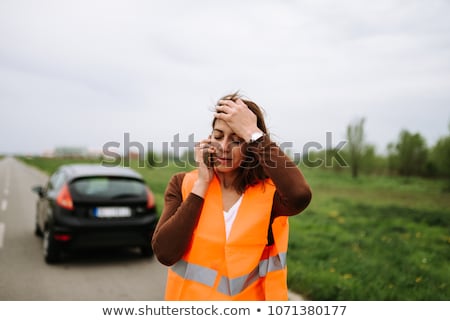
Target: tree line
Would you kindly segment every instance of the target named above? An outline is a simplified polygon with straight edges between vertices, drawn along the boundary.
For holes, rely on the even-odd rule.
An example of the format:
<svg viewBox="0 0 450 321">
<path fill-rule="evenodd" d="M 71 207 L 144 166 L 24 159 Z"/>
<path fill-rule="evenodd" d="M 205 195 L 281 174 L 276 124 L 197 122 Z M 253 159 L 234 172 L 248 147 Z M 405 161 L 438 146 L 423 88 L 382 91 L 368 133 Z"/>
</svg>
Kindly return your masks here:
<svg viewBox="0 0 450 321">
<path fill-rule="evenodd" d="M 406 177 L 417 176 L 436 178 L 443 178 L 450 179 L 450 123 L 449 126 L 449 134 L 440 138 L 433 146 L 428 146 L 423 136 L 419 133 L 413 133 L 405 129 L 401 130 L 396 141 L 388 144 L 387 149 L 387 156 L 383 156 L 377 155 L 374 146 L 366 142 L 364 130 L 365 119 L 361 118 L 347 126 L 347 145 L 343 152 L 343 156 L 347 161 L 352 173 L 353 178 L 357 178 L 360 173 L 369 174 L 383 174 L 398 175 Z"/>
<path fill-rule="evenodd" d="M 449 179 L 450 188 L 450 123 L 448 135 L 442 137 L 432 146 L 427 146 L 426 141 L 420 133 L 413 133 L 405 129 L 401 130 L 396 141 L 389 143 L 387 147 L 387 155 L 381 155 L 377 154 L 375 146 L 367 142 L 364 128 L 365 118 L 361 118 L 347 125 L 346 132 L 346 143 L 344 148 L 309 151 L 307 155 L 303 155 L 298 159 L 293 157 L 297 164 L 302 163 L 309 167 L 321 167 L 332 168 L 338 171 L 350 169 L 352 176 L 356 179 L 360 174 L 395 175 L 407 177 L 417 176 L 433 178 L 442 178 Z M 193 150 L 187 150 L 180 155 L 174 155 L 170 150 L 160 153 L 150 150 L 146 154 L 146 164 L 149 168 L 166 166 L 173 163 L 180 165 L 195 165 Z"/>
</svg>

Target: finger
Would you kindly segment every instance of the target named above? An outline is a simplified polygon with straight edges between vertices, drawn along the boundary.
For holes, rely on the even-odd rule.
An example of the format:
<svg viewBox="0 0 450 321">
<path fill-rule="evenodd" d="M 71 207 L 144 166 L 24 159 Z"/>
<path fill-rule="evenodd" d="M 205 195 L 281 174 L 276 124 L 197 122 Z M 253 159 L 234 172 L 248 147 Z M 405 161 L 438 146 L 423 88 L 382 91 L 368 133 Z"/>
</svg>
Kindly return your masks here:
<svg viewBox="0 0 450 321">
<path fill-rule="evenodd" d="M 219 112 L 221 113 L 215 113 L 214 116 L 215 118 L 220 119 L 226 121 L 230 118 L 230 115 L 225 113 Z"/>
<path fill-rule="evenodd" d="M 226 99 L 223 100 L 219 100 L 218 103 L 218 105 L 226 105 L 231 106 L 236 103 L 232 100 Z"/>
<path fill-rule="evenodd" d="M 216 111 L 219 112 L 225 113 L 227 114 L 232 112 L 233 110 L 230 106 L 226 105 L 222 105 L 224 104 L 216 106 Z"/>
<path fill-rule="evenodd" d="M 197 146 L 201 144 L 210 143 L 211 141 L 211 135 L 208 135 L 210 136 L 206 139 L 203 139 L 200 141 L 196 143 L 196 147 Z"/>
<path fill-rule="evenodd" d="M 232 108 L 230 109 L 234 109 L 239 106 L 238 101 L 239 100 L 233 101 L 235 100 L 219 100 L 218 106 L 226 106 Z M 246 106 L 245 104 L 242 105 Z M 242 100 L 241 101 L 243 104 Z"/>
<path fill-rule="evenodd" d="M 206 151 L 210 152 L 212 150 L 213 146 L 209 143 L 204 143 L 206 144 L 201 144 L 199 149 L 203 152 L 207 152 Z"/>
<path fill-rule="evenodd" d="M 244 102 L 244 101 L 239 98 L 238 98 L 235 103 L 236 103 L 236 105 L 244 107 L 245 107 L 249 108 L 248 107 Z"/>
<path fill-rule="evenodd" d="M 200 145 L 196 148 L 199 150 L 205 150 L 209 149 L 211 145 L 207 144 L 198 144 Z"/>
</svg>

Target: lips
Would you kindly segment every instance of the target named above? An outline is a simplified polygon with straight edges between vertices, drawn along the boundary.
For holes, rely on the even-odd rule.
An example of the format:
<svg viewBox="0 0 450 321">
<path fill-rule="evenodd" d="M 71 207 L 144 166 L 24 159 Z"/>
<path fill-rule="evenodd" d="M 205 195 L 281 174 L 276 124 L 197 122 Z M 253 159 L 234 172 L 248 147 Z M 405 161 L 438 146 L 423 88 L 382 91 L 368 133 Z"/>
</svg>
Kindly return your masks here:
<svg viewBox="0 0 450 321">
<path fill-rule="evenodd" d="M 216 159 L 221 160 L 219 161 L 227 162 L 232 160 L 232 159 L 231 157 L 217 156 L 216 155 Z"/>
<path fill-rule="evenodd" d="M 216 165 L 229 166 L 231 166 L 232 162 L 232 160 L 231 158 L 217 157 L 216 156 L 215 161 Z"/>
</svg>

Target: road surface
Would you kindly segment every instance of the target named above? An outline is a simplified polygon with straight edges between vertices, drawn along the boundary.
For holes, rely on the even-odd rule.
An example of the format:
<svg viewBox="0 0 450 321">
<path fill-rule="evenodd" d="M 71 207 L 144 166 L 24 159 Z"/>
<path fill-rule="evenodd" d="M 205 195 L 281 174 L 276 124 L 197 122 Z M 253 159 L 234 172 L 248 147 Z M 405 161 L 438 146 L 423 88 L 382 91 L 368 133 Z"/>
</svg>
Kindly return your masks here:
<svg viewBox="0 0 450 321">
<path fill-rule="evenodd" d="M 44 261 L 42 253 L 42 239 L 34 236 L 35 216 L 35 210 L 37 195 L 30 189 L 36 185 L 44 185 L 47 180 L 47 175 L 11 157 L 0 159 L 0 301 L 27 301 L 31 300 L 42 301 L 91 301 L 120 301 L 124 300 L 133 301 L 156 301 L 163 300 L 166 275 L 166 267 L 162 265 L 154 258 L 150 259 L 141 257 L 139 251 L 96 251 L 75 253 L 62 263 L 55 265 L 47 265 Z M 303 300 L 302 296 L 289 292 L 289 300 Z"/>
<path fill-rule="evenodd" d="M 33 186 L 46 183 L 47 178 L 45 174 L 11 157 L 0 160 L 0 301 L 12 300 L 49 300 L 53 301 L 60 300 L 70 301 L 85 300 L 112 300 L 116 301 L 125 300 L 163 300 L 166 272 L 166 268 L 155 259 L 142 258 L 138 251 L 94 251 L 86 253 L 75 253 L 64 262 L 56 265 L 47 265 L 44 261 L 42 253 L 42 240 L 34 235 L 35 211 L 37 196 L 30 190 Z"/>
</svg>

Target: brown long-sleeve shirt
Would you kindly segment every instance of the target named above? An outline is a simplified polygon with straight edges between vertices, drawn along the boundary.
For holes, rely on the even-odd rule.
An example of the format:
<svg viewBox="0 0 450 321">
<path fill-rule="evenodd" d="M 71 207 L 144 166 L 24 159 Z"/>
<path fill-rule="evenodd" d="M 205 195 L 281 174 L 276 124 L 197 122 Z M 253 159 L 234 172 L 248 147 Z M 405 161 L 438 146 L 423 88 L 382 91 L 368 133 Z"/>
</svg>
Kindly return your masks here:
<svg viewBox="0 0 450 321">
<path fill-rule="evenodd" d="M 155 255 L 162 264 L 169 266 L 177 262 L 185 252 L 189 244 L 200 215 L 204 201 L 202 197 L 191 193 L 183 202 L 181 188 L 185 172 L 173 175 L 165 191 L 165 205 L 152 239 L 152 244 Z M 271 213 L 273 219 L 278 216 L 290 216 L 298 214 L 307 207 L 311 199 L 311 190 L 300 170 L 282 151 L 275 143 L 271 142 L 269 137 L 265 136 L 263 140 L 255 146 L 256 154 L 266 173 L 272 180 L 276 186 Z"/>
</svg>

